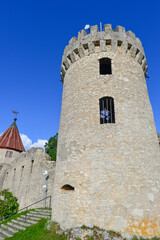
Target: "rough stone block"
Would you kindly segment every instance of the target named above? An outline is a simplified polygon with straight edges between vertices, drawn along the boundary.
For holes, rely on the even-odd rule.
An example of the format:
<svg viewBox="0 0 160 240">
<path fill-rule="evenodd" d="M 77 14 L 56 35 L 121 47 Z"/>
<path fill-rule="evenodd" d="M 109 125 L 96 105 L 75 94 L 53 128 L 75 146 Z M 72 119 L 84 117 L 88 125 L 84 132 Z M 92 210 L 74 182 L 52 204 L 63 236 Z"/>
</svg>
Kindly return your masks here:
<svg viewBox="0 0 160 240">
<path fill-rule="evenodd" d="M 135 39 L 135 35 L 132 31 L 128 31 L 126 34 L 127 36 L 132 38 Z"/>
<path fill-rule="evenodd" d="M 112 25 L 110 24 L 104 24 L 104 31 L 107 32 L 111 32 L 112 30 Z"/>
<path fill-rule="evenodd" d="M 93 25 L 95 26 L 91 26 L 90 31 L 91 34 L 95 34 L 99 31 L 98 26 L 99 25 Z"/>
<path fill-rule="evenodd" d="M 125 28 L 121 26 L 117 26 L 115 30 L 115 32 L 123 33 L 124 35 L 125 31 Z"/>
<path fill-rule="evenodd" d="M 89 52 L 90 54 L 94 53 L 94 43 L 93 42 L 89 42 L 88 44 Z"/>
</svg>

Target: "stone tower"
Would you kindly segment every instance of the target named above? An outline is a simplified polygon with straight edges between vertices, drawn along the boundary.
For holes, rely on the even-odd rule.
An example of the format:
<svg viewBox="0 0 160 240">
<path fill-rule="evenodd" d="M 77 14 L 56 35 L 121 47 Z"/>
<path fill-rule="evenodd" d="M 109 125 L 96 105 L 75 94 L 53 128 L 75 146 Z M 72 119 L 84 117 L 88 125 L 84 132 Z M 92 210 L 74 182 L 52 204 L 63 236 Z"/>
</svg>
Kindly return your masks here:
<svg viewBox="0 0 160 240">
<path fill-rule="evenodd" d="M 147 70 L 147 63 L 141 42 L 132 31 L 125 32 L 125 27 L 117 26 L 114 31 L 110 24 L 106 24 L 103 31 L 99 31 L 97 26 L 92 26 L 88 35 L 85 30 L 80 31 L 77 38 L 73 37 L 64 51 L 61 74 L 63 85 L 63 94 L 61 116 L 58 141 L 58 147 L 55 182 L 53 197 L 53 219 L 66 228 L 84 225 L 97 227 L 147 236 L 160 235 L 160 158 L 159 145 L 152 110 L 148 95 L 145 77 Z"/>
</svg>

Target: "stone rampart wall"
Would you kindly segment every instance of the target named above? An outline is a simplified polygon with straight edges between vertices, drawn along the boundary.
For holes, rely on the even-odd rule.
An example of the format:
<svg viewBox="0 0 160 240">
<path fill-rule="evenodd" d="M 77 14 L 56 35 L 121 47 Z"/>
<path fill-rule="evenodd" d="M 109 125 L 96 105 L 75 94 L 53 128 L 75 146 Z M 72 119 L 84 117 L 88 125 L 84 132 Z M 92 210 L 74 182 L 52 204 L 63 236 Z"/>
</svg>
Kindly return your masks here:
<svg viewBox="0 0 160 240">
<path fill-rule="evenodd" d="M 7 169 L 3 185 L 3 189 L 9 189 L 18 199 L 19 204 L 21 209 L 22 208 L 39 200 L 40 200 L 46 196 L 44 193 L 43 185 L 47 185 L 47 196 L 52 195 L 52 187 L 54 180 L 55 162 L 50 161 L 48 154 L 44 153 L 43 149 L 37 148 L 33 148 L 25 153 L 20 153 L 18 157 L 12 162 L 11 166 Z M 49 179 L 46 181 L 44 179 L 43 171 L 47 171 L 49 173 L 45 176 Z M 43 207 L 43 202 L 42 202 L 32 207 Z"/>
</svg>

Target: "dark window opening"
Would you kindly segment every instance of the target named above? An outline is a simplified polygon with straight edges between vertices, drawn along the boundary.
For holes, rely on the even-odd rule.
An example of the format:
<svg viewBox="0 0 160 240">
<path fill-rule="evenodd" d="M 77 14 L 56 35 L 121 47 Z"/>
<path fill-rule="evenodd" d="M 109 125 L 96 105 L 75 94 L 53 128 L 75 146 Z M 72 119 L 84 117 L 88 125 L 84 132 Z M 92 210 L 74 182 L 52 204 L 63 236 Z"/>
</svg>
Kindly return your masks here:
<svg viewBox="0 0 160 240">
<path fill-rule="evenodd" d="M 136 51 L 136 57 L 137 55 L 140 51 L 138 48 Z"/>
<path fill-rule="evenodd" d="M 128 50 L 130 50 L 132 46 L 132 45 L 128 43 Z"/>
<path fill-rule="evenodd" d="M 100 110 L 100 124 L 109 123 L 115 123 L 115 119 L 114 104 L 114 99 L 111 97 L 104 97 L 99 100 Z"/>
<path fill-rule="evenodd" d="M 6 151 L 5 157 L 12 157 L 13 153 L 12 151 Z"/>
<path fill-rule="evenodd" d="M 100 42 L 98 41 L 94 41 L 94 46 L 96 47 L 100 47 Z"/>
<path fill-rule="evenodd" d="M 20 179 L 22 179 L 23 171 L 24 171 L 24 167 L 23 165 L 21 171 L 21 175 Z"/>
<path fill-rule="evenodd" d="M 106 46 L 110 46 L 111 44 L 111 40 L 106 40 Z"/>
<path fill-rule="evenodd" d="M 118 47 L 121 47 L 122 43 L 122 41 L 118 41 L 117 44 Z"/>
<path fill-rule="evenodd" d="M 112 74 L 111 63 L 111 59 L 107 58 L 103 58 L 99 60 L 100 68 L 100 75 L 103 75 Z"/>
<path fill-rule="evenodd" d="M 74 187 L 70 185 L 67 184 L 65 185 L 60 189 L 67 191 L 74 191 Z"/>
<path fill-rule="evenodd" d="M 31 174 L 33 170 L 33 166 L 34 160 L 31 160 Z"/>
</svg>

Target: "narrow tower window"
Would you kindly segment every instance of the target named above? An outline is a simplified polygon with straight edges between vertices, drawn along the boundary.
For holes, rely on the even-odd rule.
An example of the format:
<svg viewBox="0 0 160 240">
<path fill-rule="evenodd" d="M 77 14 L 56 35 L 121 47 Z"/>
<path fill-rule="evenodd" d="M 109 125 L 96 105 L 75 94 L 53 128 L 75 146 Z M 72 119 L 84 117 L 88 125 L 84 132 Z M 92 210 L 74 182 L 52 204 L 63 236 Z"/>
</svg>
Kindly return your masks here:
<svg viewBox="0 0 160 240">
<path fill-rule="evenodd" d="M 99 60 L 100 70 L 100 75 L 103 75 L 112 74 L 111 63 L 111 59 L 107 58 L 102 58 Z"/>
<path fill-rule="evenodd" d="M 74 187 L 70 185 L 67 184 L 61 187 L 63 188 L 60 189 L 67 191 L 74 191 Z"/>
<path fill-rule="evenodd" d="M 115 119 L 114 106 L 114 99 L 111 97 L 104 97 L 100 99 L 99 98 L 100 112 L 100 124 L 109 123 L 115 123 Z"/>
</svg>

